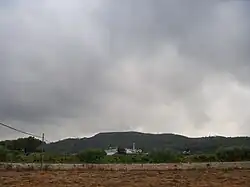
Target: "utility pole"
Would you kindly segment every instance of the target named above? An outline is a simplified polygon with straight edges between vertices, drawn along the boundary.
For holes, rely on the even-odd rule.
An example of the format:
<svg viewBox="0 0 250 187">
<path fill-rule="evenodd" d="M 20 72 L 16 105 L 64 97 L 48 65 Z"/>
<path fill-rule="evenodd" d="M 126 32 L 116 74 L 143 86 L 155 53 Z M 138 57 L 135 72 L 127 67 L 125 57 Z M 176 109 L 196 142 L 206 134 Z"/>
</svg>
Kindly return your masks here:
<svg viewBox="0 0 250 187">
<path fill-rule="evenodd" d="M 44 136 L 44 132 L 42 135 L 42 147 L 41 160 L 41 171 L 43 169 L 44 155 L 44 138 L 45 140 Z"/>
</svg>

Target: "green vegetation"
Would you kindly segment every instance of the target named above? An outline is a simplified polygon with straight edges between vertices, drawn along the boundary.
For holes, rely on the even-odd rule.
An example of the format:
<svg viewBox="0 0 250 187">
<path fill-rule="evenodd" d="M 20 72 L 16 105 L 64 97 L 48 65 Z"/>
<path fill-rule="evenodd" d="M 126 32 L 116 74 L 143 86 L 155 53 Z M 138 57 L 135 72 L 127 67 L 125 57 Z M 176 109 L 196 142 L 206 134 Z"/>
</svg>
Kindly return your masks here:
<svg viewBox="0 0 250 187">
<path fill-rule="evenodd" d="M 168 163 L 191 162 L 209 162 L 222 161 L 226 162 L 235 161 L 250 161 L 250 149 L 243 147 L 236 147 L 232 148 L 227 148 L 218 150 L 215 154 L 200 154 L 184 155 L 179 153 L 175 153 L 170 151 L 155 151 L 148 154 L 143 154 L 129 155 L 119 154 L 111 156 L 107 156 L 103 150 L 93 149 L 86 150 L 74 155 L 66 155 L 58 154 L 44 153 L 44 161 L 47 163 L 104 163 L 128 163 L 126 164 L 135 163 Z M 32 153 L 28 155 L 21 152 L 7 150 L 0 146 L 0 162 L 14 162 L 35 163 L 39 163 L 41 160 L 41 153 Z"/>
<path fill-rule="evenodd" d="M 229 161 L 229 162 L 233 161 L 250 160 L 250 148 L 248 147 L 229 147 L 227 148 L 223 148 L 217 151 L 216 155 L 219 160 L 222 161 Z"/>
<path fill-rule="evenodd" d="M 34 138 L 35 137 L 29 137 L 27 138 L 20 138 L 16 140 L 12 140 L 0 141 L 0 146 L 4 147 L 9 150 L 24 151 L 26 153 L 34 152 L 38 152 L 39 151 L 38 147 L 41 145 L 42 141 L 39 140 Z"/>
<path fill-rule="evenodd" d="M 101 163 L 104 158 L 106 155 L 106 153 L 102 150 L 92 149 L 88 149 L 90 150 L 86 150 L 78 154 L 77 155 L 78 158 L 80 162 L 89 163 Z"/>
<path fill-rule="evenodd" d="M 105 133 L 97 135 L 91 138 L 79 139 L 86 148 L 79 150 L 78 144 L 74 141 L 78 141 L 74 139 L 61 141 L 53 144 L 45 144 L 44 162 L 48 163 L 161 163 L 196 162 L 208 162 L 221 161 L 225 162 L 236 161 L 250 161 L 250 148 L 246 146 L 250 145 L 250 138 L 246 137 L 230 138 L 219 137 L 197 138 L 192 139 L 177 135 L 156 135 L 137 133 L 131 132 L 133 133 L 118 133 L 119 137 L 118 138 L 117 133 Z M 41 141 L 31 137 L 5 141 L 0 142 L 0 162 L 12 162 L 39 163 L 41 160 Z M 128 155 L 124 154 L 123 146 L 136 141 L 136 145 L 141 144 L 145 146 L 140 147 L 147 151 L 149 154 L 141 153 L 142 154 Z M 104 145 L 103 140 L 106 145 L 110 145 L 109 142 L 115 142 L 120 145 L 118 154 L 108 157 L 104 151 Z M 78 147 L 76 154 L 71 151 L 67 152 L 58 145 L 62 143 L 62 141 L 67 148 Z M 183 155 L 183 150 L 191 150 L 190 154 Z M 50 146 L 54 147 L 56 151 L 52 151 Z M 125 138 L 127 138 L 128 144 L 125 143 Z M 87 145 L 93 142 L 93 146 Z M 151 144 L 151 148 L 146 144 Z M 148 139 L 152 137 L 152 141 Z"/>
</svg>

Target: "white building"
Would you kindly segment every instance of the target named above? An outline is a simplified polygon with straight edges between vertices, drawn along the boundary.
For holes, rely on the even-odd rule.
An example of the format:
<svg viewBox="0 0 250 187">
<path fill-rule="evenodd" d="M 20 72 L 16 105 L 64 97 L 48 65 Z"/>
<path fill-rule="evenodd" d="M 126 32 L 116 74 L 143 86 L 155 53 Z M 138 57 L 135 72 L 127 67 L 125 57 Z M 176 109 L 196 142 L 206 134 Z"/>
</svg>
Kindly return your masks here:
<svg viewBox="0 0 250 187">
<path fill-rule="evenodd" d="M 133 143 L 133 148 L 132 149 L 126 148 L 125 147 L 126 153 L 127 154 L 137 154 L 142 153 L 142 150 L 140 149 L 136 149 L 135 147 L 135 143 Z"/>
<path fill-rule="evenodd" d="M 109 155 L 113 155 L 117 153 L 118 152 L 118 148 L 114 148 L 110 147 L 109 149 L 105 150 L 106 154 Z"/>
<path fill-rule="evenodd" d="M 129 148 L 125 148 L 126 154 L 137 154 L 142 153 L 142 150 L 140 149 L 136 149 L 135 147 L 135 143 L 133 143 L 133 148 L 131 149 Z M 106 154 L 109 155 L 114 155 L 114 154 L 118 153 L 118 148 L 116 147 L 110 147 L 109 149 L 105 150 Z"/>
</svg>

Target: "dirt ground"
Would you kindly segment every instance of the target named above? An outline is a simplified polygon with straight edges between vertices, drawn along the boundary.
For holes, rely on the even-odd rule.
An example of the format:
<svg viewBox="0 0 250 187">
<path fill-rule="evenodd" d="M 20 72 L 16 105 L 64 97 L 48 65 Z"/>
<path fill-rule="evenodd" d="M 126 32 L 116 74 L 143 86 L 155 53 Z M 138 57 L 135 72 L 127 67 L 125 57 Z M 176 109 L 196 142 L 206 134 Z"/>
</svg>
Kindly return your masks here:
<svg viewBox="0 0 250 187">
<path fill-rule="evenodd" d="M 177 186 L 182 187 L 190 186 L 191 187 L 237 187 L 249 187 L 250 181 L 250 170 L 226 170 L 211 169 L 207 170 L 198 170 L 152 171 L 80 171 L 43 171 L 45 172 L 37 171 L 24 172 L 8 171 L 0 171 L 0 186 L 3 187 L 73 187 L 164 187 L 173 187 Z"/>
</svg>

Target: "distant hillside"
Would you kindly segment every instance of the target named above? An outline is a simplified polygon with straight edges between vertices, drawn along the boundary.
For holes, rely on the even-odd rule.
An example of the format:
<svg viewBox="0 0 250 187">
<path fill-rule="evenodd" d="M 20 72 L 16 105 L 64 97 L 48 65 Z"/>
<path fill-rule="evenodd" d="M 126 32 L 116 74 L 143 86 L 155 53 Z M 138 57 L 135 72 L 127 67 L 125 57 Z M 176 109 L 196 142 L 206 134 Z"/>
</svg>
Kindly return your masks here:
<svg viewBox="0 0 250 187">
<path fill-rule="evenodd" d="M 132 147 L 132 144 L 135 143 L 137 148 L 140 148 L 146 151 L 159 150 L 166 149 L 174 151 L 182 151 L 188 148 L 194 153 L 207 153 L 216 151 L 219 147 L 245 146 L 250 146 L 250 137 L 235 137 L 231 138 L 225 137 L 211 137 L 193 138 L 189 138 L 184 136 L 172 134 L 153 134 L 134 132 L 111 132 L 109 133 L 100 133 L 94 136 L 89 138 L 75 139 L 67 139 L 59 141 L 54 143 L 48 144 L 45 147 L 46 152 L 67 153 L 76 153 L 81 151 L 85 149 L 94 148 L 99 148 L 103 149 L 108 148 L 109 145 L 113 146 Z"/>
</svg>

